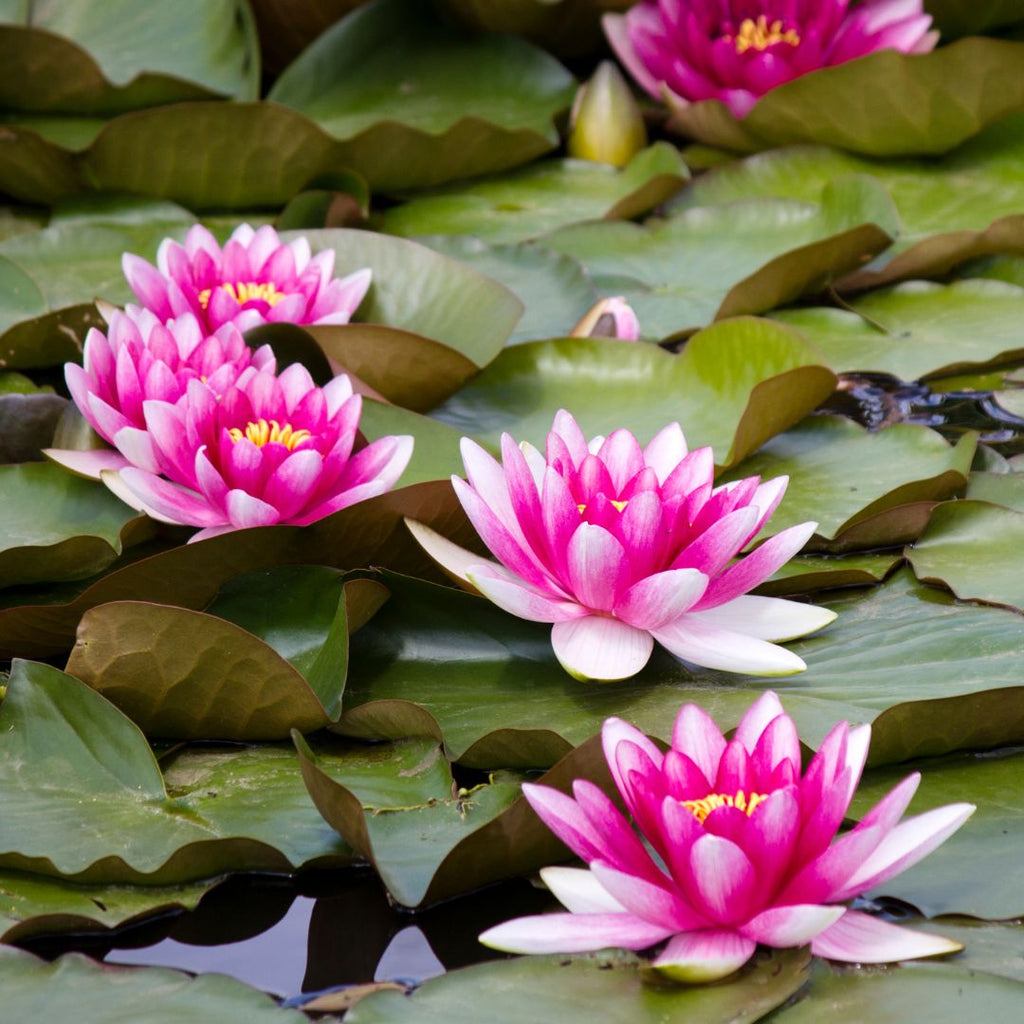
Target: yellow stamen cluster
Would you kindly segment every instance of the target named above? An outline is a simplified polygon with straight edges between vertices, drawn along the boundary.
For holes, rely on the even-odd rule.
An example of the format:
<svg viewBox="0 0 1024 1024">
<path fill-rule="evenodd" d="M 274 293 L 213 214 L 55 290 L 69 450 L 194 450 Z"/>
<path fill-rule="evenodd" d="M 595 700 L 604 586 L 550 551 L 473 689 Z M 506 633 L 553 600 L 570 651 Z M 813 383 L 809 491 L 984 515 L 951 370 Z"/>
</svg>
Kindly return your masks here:
<svg viewBox="0 0 1024 1024">
<path fill-rule="evenodd" d="M 293 430 L 290 424 L 285 424 L 282 428 L 276 420 L 268 421 L 262 418 L 255 422 L 248 422 L 244 431 L 240 428 L 229 428 L 229 434 L 233 442 L 238 442 L 244 437 L 260 448 L 270 443 L 282 444 L 290 451 L 294 450 L 300 443 L 311 437 L 311 432 L 305 429 Z"/>
<path fill-rule="evenodd" d="M 610 504 L 620 513 L 624 510 L 628 503 L 628 501 L 611 500 Z M 577 505 L 579 511 L 582 515 L 588 506 L 584 503 L 582 503 Z"/>
<path fill-rule="evenodd" d="M 240 306 L 251 300 L 262 300 L 272 307 L 285 298 L 284 294 L 278 291 L 273 283 L 239 282 L 224 282 L 218 286 L 229 294 Z M 198 293 L 198 299 L 203 309 L 207 309 L 211 295 L 211 289 L 204 289 Z"/>
<path fill-rule="evenodd" d="M 783 22 L 777 19 L 769 23 L 768 19 L 765 15 L 761 15 L 755 20 L 748 18 L 741 22 L 739 30 L 735 36 L 725 36 L 726 41 L 734 44 L 737 53 L 742 53 L 751 48 L 762 51 L 777 43 L 786 43 L 792 46 L 800 45 L 800 35 L 793 29 L 783 29 Z"/>
<path fill-rule="evenodd" d="M 682 801 L 682 805 L 693 814 L 701 824 L 712 811 L 722 807 L 735 807 L 750 816 L 758 805 L 766 799 L 766 794 L 751 793 L 748 797 L 743 790 L 739 790 L 735 795 L 713 793 L 702 799 Z"/>
</svg>

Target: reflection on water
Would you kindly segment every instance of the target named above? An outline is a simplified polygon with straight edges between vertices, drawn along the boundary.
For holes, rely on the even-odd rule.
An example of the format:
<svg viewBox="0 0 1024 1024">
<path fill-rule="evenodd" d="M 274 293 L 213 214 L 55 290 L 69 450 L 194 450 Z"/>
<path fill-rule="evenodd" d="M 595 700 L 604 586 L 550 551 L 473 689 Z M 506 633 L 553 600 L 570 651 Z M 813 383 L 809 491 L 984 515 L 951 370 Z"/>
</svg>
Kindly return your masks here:
<svg viewBox="0 0 1024 1024">
<path fill-rule="evenodd" d="M 367 869 L 285 875 L 236 875 L 225 880 L 205 895 L 195 911 L 170 914 L 113 932 L 27 939 L 23 946 L 49 958 L 74 949 L 111 963 L 173 967 L 196 973 L 220 971 L 277 996 L 286 998 L 354 983 L 393 980 L 416 984 L 450 969 L 503 956 L 478 944 L 476 936 L 487 928 L 509 918 L 550 909 L 555 905 L 549 893 L 519 879 L 416 913 L 393 908 L 375 873 Z"/>
</svg>

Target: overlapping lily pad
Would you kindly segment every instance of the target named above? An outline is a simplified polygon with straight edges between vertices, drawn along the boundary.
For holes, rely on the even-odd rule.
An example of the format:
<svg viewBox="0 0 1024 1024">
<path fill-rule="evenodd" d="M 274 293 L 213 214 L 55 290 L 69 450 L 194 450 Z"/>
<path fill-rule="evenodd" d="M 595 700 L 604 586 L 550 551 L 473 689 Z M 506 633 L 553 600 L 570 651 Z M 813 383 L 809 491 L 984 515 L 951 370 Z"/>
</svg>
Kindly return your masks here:
<svg viewBox="0 0 1024 1024">
<path fill-rule="evenodd" d="M 189 0 L 153 10 L 130 1 L 82 0 L 74 4 L 16 4 L 3 11 L 0 26 L 0 58 L 6 70 L 0 94 L 0 107 L 10 110 L 87 115 L 106 114 L 172 102 L 217 97 L 256 99 L 259 83 L 258 45 L 249 6 L 236 0 Z"/>
<path fill-rule="evenodd" d="M 652 346 L 610 342 L 603 339 L 574 339 L 518 345 L 505 351 L 482 373 L 432 415 L 464 432 L 494 444 L 503 430 L 538 445 L 543 443 L 557 409 L 572 409 L 588 437 L 625 426 L 646 440 L 673 419 L 681 422 L 690 446 L 712 445 L 719 464 L 732 465 L 798 420 L 832 392 L 835 377 L 821 366 L 817 351 L 792 331 L 778 330 L 769 321 L 741 317 L 711 326 L 690 339 L 681 355 L 673 356 Z"/>
<path fill-rule="evenodd" d="M 82 618 L 66 670 L 102 694 L 151 736 L 179 739 L 284 740 L 293 727 L 307 733 L 338 719 L 347 670 L 348 634 L 367 620 L 388 597 L 385 589 L 371 580 L 345 580 L 339 571 L 321 567 L 284 566 L 231 581 L 206 613 L 148 602 L 114 602 L 91 609 Z"/>
<path fill-rule="evenodd" d="M 813 417 L 767 442 L 759 451 L 730 472 L 731 477 L 758 475 L 765 479 L 787 474 L 790 480 L 784 501 L 766 528 L 769 533 L 812 519 L 819 523 L 811 546 L 816 550 L 838 552 L 896 545 L 912 541 L 924 530 L 932 505 L 964 490 L 975 449 L 976 437 L 968 434 L 954 447 L 929 428 L 900 423 L 873 435 L 850 421 L 836 417 Z"/>
<path fill-rule="evenodd" d="M 644 977 L 644 962 L 633 953 L 610 951 L 572 956 L 532 956 L 484 964 L 451 973 L 428 982 L 409 997 L 388 991 L 367 997 L 346 1016 L 350 1024 L 385 1024 L 414 1021 L 429 1024 L 457 1019 L 467 1006 L 488 1004 L 488 1018 L 496 1024 L 516 1024 L 524 1020 L 562 1020 L 583 1017 L 645 1024 L 678 1019 L 698 1020 L 705 1024 L 748 1024 L 758 1020 L 792 996 L 805 982 L 810 958 L 804 949 L 763 952 L 729 984 L 710 986 L 678 986 Z"/>
<path fill-rule="evenodd" d="M 1024 117 L 1014 114 L 939 160 L 869 160 L 821 146 L 796 146 L 765 153 L 718 167 L 694 182 L 672 204 L 677 207 L 703 206 L 761 197 L 815 200 L 826 182 L 852 174 L 872 176 L 886 188 L 899 212 L 899 232 L 894 244 L 862 269 L 854 270 L 837 284 L 841 288 L 864 288 L 911 277 L 943 274 L 960 261 L 989 253 L 1020 252 L 1021 220 L 1024 198 L 1021 174 L 1024 157 Z"/>
<path fill-rule="evenodd" d="M 927 915 L 954 913 L 990 919 L 1011 919 L 1024 915 L 1024 865 L 1017 853 L 1024 834 L 1024 803 L 1019 784 L 1024 758 L 1019 750 L 980 755 L 964 754 L 869 771 L 860 785 L 850 815 L 859 817 L 912 769 L 920 771 L 924 777 L 907 814 L 919 813 L 948 803 L 967 802 L 978 806 L 966 824 L 927 859 L 881 886 L 873 895 L 884 894 L 907 901 Z"/>
<path fill-rule="evenodd" d="M 304 1024 L 308 1019 L 300 1011 L 281 1008 L 266 994 L 220 973 L 193 977 L 182 972 L 159 968 L 130 968 L 99 964 L 80 954 L 70 954 L 50 963 L 13 947 L 0 947 L 0 979 L 5 993 L 5 1011 L 15 1019 L 32 1019 L 44 1005 L 48 1014 L 56 1018 L 140 1020 L 153 1017 L 156 1011 L 166 1024 L 189 1024 L 201 1018 L 231 1024 Z"/>
<path fill-rule="evenodd" d="M 0 762 L 0 868 L 64 876 L 86 883 L 130 882 L 159 885 L 213 876 L 228 870 L 288 870 L 306 862 L 351 863 L 352 851 L 324 824 L 305 794 L 294 753 L 285 747 L 239 748 L 180 751 L 161 771 L 141 731 L 104 698 L 74 678 L 40 663 L 16 662 L 0 712 L 3 756 Z M 253 805 L 252 792 L 260 793 L 259 807 Z"/>
<path fill-rule="evenodd" d="M 1024 313 L 1024 287 L 992 280 L 966 280 L 947 285 L 915 281 L 867 294 L 849 301 L 849 311 L 823 307 L 786 310 L 772 316 L 802 332 L 824 353 L 830 366 L 837 371 L 867 370 L 884 372 L 908 381 L 966 373 L 977 373 L 1024 359 L 1024 344 L 1016 327 Z"/>
<path fill-rule="evenodd" d="M 563 671 L 550 650 L 550 627 L 521 621 L 468 594 L 389 577 L 392 600 L 355 638 L 340 730 L 367 738 L 425 735 L 443 738 L 452 759 L 481 767 L 508 766 L 534 767 L 550 764 L 594 733 L 608 715 L 618 715 L 667 741 L 679 706 L 688 701 L 699 703 L 725 728 L 733 727 L 747 706 L 769 686 L 778 691 L 808 744 L 816 744 L 837 720 L 874 721 L 873 763 L 889 763 L 927 754 L 1024 741 L 1024 715 L 1009 710 L 1020 704 L 1020 617 L 1002 609 L 962 605 L 902 571 L 881 586 L 816 598 L 839 613 L 837 621 L 821 634 L 788 645 L 809 664 L 806 673 L 770 680 L 689 668 L 657 649 L 646 669 L 630 680 L 606 685 L 576 682 Z"/>
<path fill-rule="evenodd" d="M 813 203 L 772 198 L 689 209 L 665 219 L 652 219 L 643 226 L 629 223 L 595 223 L 570 226 L 538 240 L 537 244 L 579 259 L 603 295 L 624 294 L 639 316 L 643 336 L 654 339 L 684 334 L 721 317 L 762 312 L 827 287 L 832 281 L 859 266 L 889 245 L 898 228 L 895 212 L 885 190 L 869 178 L 855 175 L 827 183 Z"/>
<path fill-rule="evenodd" d="M 458 788 L 436 739 L 423 737 L 370 748 L 359 762 L 327 774 L 302 738 L 294 734 L 302 764 L 303 777 L 317 807 L 331 825 L 377 870 L 394 899 L 405 907 L 435 902 L 565 858 L 566 850 L 521 798 L 522 774 L 506 771 L 494 773 L 486 783 L 468 789 Z M 572 751 L 541 779 L 545 783 L 566 791 L 574 778 L 586 776 L 608 782 L 599 743 L 594 740 Z"/>
<path fill-rule="evenodd" d="M 747 152 L 802 142 L 818 142 L 873 156 L 945 153 L 1024 104 L 1024 86 L 1018 72 L 1024 49 L 1016 42 L 971 37 L 925 54 L 905 54 L 887 48 L 858 59 L 818 70 L 789 81 L 765 94 L 742 120 L 736 120 L 720 100 L 708 100 L 672 109 L 671 124 L 676 130 L 702 142 Z"/>
<path fill-rule="evenodd" d="M 511 243 L 524 241 L 576 222 L 601 219 L 630 219 L 644 214 L 673 195 L 690 175 L 677 150 L 666 143 L 659 143 L 637 154 L 623 170 L 595 162 L 566 159 L 536 163 L 510 174 L 461 185 L 455 185 L 413 197 L 410 201 L 385 211 L 381 229 L 393 234 L 416 236 L 439 234 L 471 235 L 491 243 Z"/>
</svg>

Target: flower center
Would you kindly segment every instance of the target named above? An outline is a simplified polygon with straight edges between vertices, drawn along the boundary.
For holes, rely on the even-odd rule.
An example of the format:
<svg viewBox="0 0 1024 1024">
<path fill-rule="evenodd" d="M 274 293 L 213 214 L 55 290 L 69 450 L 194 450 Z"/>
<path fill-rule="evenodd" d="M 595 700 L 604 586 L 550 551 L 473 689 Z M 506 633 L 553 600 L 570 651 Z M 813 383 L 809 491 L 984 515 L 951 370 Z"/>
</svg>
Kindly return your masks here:
<svg viewBox="0 0 1024 1024">
<path fill-rule="evenodd" d="M 761 14 L 756 20 L 749 18 L 743 20 L 735 36 L 724 36 L 725 40 L 734 44 L 737 53 L 741 54 L 751 48 L 762 51 L 777 43 L 786 43 L 792 46 L 800 45 L 800 35 L 793 29 L 784 29 L 782 19 L 775 19 L 769 23 L 767 16 Z"/>
<path fill-rule="evenodd" d="M 611 500 L 610 503 L 620 514 L 624 510 L 628 503 L 628 501 Z M 587 503 L 581 503 L 577 505 L 580 514 L 584 514 L 587 507 Z"/>
<path fill-rule="evenodd" d="M 748 797 L 743 790 L 738 790 L 735 795 L 714 793 L 700 799 L 682 801 L 682 805 L 693 813 L 699 822 L 703 823 L 711 812 L 721 807 L 735 807 L 742 811 L 749 817 L 758 805 L 767 798 L 766 794 L 751 793 Z"/>
<path fill-rule="evenodd" d="M 240 305 L 253 300 L 262 300 L 272 307 L 285 298 L 284 294 L 278 291 L 274 283 L 238 282 L 225 282 L 217 286 L 225 291 Z M 198 293 L 198 299 L 203 309 L 207 308 L 211 297 L 212 289 L 205 289 Z"/>
<path fill-rule="evenodd" d="M 284 445 L 289 451 L 293 450 L 302 442 L 311 437 L 311 432 L 305 429 L 295 430 L 287 422 L 282 428 L 276 420 L 268 421 L 262 418 L 257 421 L 247 423 L 244 431 L 240 428 L 230 428 L 228 432 L 233 442 L 238 442 L 244 437 L 250 441 L 258 447 L 262 447 L 269 443 L 276 443 Z"/>
</svg>

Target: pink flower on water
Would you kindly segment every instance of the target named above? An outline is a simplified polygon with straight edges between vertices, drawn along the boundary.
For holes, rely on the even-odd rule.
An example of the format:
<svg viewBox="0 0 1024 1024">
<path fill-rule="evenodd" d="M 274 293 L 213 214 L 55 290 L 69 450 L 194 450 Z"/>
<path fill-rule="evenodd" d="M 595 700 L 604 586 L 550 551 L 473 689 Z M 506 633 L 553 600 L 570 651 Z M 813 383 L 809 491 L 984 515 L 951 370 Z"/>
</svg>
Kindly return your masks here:
<svg viewBox="0 0 1024 1024">
<path fill-rule="evenodd" d="M 604 298 L 596 303 L 581 319 L 570 332 L 570 337 L 602 337 L 625 341 L 637 341 L 640 337 L 640 325 L 636 313 L 622 296 Z"/>
<path fill-rule="evenodd" d="M 621 679 L 637 673 L 648 662 L 655 639 L 680 659 L 707 667 L 745 673 L 786 675 L 807 667 L 797 655 L 771 642 L 800 636 L 829 624 L 836 615 L 827 609 L 780 599 L 745 595 L 802 548 L 818 524 L 809 522 L 784 530 L 738 561 L 732 560 L 756 535 L 780 502 L 789 479 L 783 476 L 762 484 L 756 476 L 715 488 L 713 456 L 709 447 L 689 452 L 677 422 L 663 429 L 645 448 L 624 428 L 587 442 L 572 415 L 561 410 L 548 437 L 546 455 L 503 434 L 501 466 L 476 443 L 463 438 L 462 452 L 469 483 L 453 477 L 453 484 L 467 516 L 501 565 L 455 545 L 420 523 L 409 523 L 422 546 L 448 571 L 512 614 L 535 621 L 552 623 L 552 643 L 559 662 L 576 678 Z"/>
<path fill-rule="evenodd" d="M 388 435 L 352 454 L 361 412 L 361 399 L 343 374 L 319 389 L 301 364 L 291 364 L 278 377 L 266 371 L 244 375 L 220 397 L 199 380 L 190 382 L 183 402 L 146 400 L 142 410 L 155 461 L 152 467 L 133 466 L 102 475 L 105 482 L 128 503 L 160 520 L 204 528 L 192 540 L 202 539 L 233 529 L 278 524 L 304 525 L 392 488 L 412 454 L 413 438 Z"/>
<path fill-rule="evenodd" d="M 840 723 L 828 735 L 804 774 L 796 728 L 770 690 L 751 705 L 728 743 L 707 713 L 691 703 L 680 710 L 667 754 L 634 727 L 614 717 L 601 730 L 605 755 L 616 785 L 640 832 L 640 837 L 598 786 L 581 779 L 573 784 L 574 799 L 546 786 L 525 784 L 523 790 L 532 807 L 558 838 L 589 865 L 588 869 L 546 868 L 542 878 L 569 912 L 521 918 L 485 931 L 480 940 L 493 948 L 522 953 L 571 953 L 616 946 L 640 950 L 668 940 L 653 965 L 678 980 L 700 982 L 721 978 L 739 968 L 760 944 L 784 948 L 810 944 L 813 952 L 829 959 L 863 963 L 879 963 L 957 951 L 960 944 L 888 923 L 842 904 L 915 864 L 961 826 L 975 807 L 956 803 L 901 821 L 921 777 L 912 773 L 869 811 L 855 828 L 835 839 L 858 783 L 868 750 L 871 728 Z"/>
<path fill-rule="evenodd" d="M 100 450 L 85 452 L 50 449 L 48 456 L 77 472 L 98 478 L 101 471 L 134 464 L 155 470 L 157 465 L 142 410 L 147 400 L 179 403 L 191 381 L 202 381 L 215 395 L 227 391 L 241 376 L 275 369 L 275 357 L 268 345 L 252 351 L 236 327 L 226 323 L 211 335 L 206 335 L 191 312 L 162 324 L 152 312 L 135 308 L 129 312 L 113 311 L 107 334 L 92 328 L 85 339 L 82 366 L 72 363 L 65 364 L 66 381 L 74 403 L 95 431 L 120 451 Z"/>
<path fill-rule="evenodd" d="M 340 279 L 332 279 L 335 256 L 333 250 L 325 250 L 312 257 L 308 241 L 303 236 L 285 244 L 270 225 L 254 230 L 246 223 L 235 230 L 222 250 L 210 231 L 198 224 L 189 229 L 183 246 L 168 238 L 159 246 L 156 268 L 139 256 L 127 253 L 121 258 L 125 276 L 142 305 L 163 321 L 190 311 L 209 333 L 229 322 L 244 331 L 268 322 L 287 322 L 299 324 L 347 324 L 370 286 L 371 270 L 363 269 Z"/>
<path fill-rule="evenodd" d="M 656 99 L 690 102 L 719 98 L 738 117 L 744 117 L 760 96 L 782 84 L 818 68 L 839 64 L 885 48 L 916 54 L 933 49 L 939 33 L 930 31 L 931 17 L 924 13 L 921 0 L 866 0 L 851 9 L 847 0 L 645 0 L 622 15 L 605 15 L 604 28 L 614 51 L 639 84 Z"/>
</svg>

